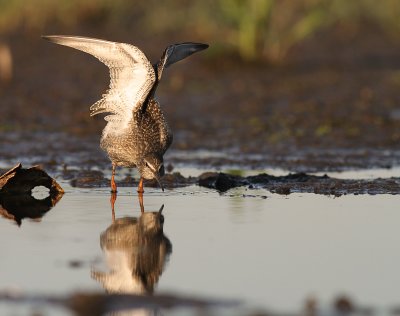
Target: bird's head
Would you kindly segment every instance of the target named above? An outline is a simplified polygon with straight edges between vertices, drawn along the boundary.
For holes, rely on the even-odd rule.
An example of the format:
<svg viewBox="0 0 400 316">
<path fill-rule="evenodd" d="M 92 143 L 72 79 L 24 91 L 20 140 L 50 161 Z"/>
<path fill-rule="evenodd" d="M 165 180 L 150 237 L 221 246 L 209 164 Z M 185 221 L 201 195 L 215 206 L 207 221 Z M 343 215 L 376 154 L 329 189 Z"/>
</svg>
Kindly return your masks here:
<svg viewBox="0 0 400 316">
<path fill-rule="evenodd" d="M 161 181 L 161 177 L 164 176 L 165 172 L 163 161 L 162 157 L 159 157 L 155 155 L 146 155 L 141 162 L 140 166 L 138 166 L 139 171 L 141 175 L 144 179 L 156 179 L 162 190 L 164 191 L 163 185 L 162 185 Z"/>
<path fill-rule="evenodd" d="M 158 234 L 163 232 L 164 216 L 163 217 L 162 213 L 164 206 L 163 204 L 157 212 L 143 212 L 140 217 L 139 220 L 139 232 L 146 235 L 152 235 Z"/>
</svg>

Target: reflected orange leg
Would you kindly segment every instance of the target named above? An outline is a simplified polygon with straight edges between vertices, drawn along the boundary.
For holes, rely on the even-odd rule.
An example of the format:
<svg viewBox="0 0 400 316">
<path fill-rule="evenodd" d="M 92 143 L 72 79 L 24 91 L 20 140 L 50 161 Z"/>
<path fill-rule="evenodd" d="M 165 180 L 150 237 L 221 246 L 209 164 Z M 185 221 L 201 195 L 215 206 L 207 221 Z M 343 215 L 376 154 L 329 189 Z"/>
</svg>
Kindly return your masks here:
<svg viewBox="0 0 400 316">
<path fill-rule="evenodd" d="M 143 182 L 143 178 L 140 178 L 140 179 L 137 192 L 140 194 L 143 194 L 144 193 Z"/>
<path fill-rule="evenodd" d="M 114 208 L 115 202 L 117 198 L 117 194 L 116 192 L 112 192 L 111 195 L 110 201 L 112 213 L 112 220 L 114 223 L 115 219 L 115 210 Z"/>
<path fill-rule="evenodd" d="M 139 201 L 141 212 L 142 213 L 144 213 L 144 207 L 143 198 L 143 194 L 141 193 L 138 194 Z"/>
<path fill-rule="evenodd" d="M 116 193 L 117 191 L 117 187 L 115 181 L 115 167 L 116 169 L 115 165 L 112 165 L 112 169 L 111 184 L 111 191 L 112 193 Z"/>
</svg>

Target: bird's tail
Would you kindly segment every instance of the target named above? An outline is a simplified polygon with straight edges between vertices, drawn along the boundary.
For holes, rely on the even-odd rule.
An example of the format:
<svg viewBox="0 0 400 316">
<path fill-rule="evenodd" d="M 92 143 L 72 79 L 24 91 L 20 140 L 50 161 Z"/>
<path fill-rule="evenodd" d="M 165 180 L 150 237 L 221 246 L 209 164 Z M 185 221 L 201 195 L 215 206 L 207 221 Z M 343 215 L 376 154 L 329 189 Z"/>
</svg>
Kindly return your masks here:
<svg viewBox="0 0 400 316">
<path fill-rule="evenodd" d="M 92 116 L 103 113 L 108 113 L 120 116 L 126 115 L 126 113 L 124 105 L 124 99 L 120 97 L 120 95 L 116 92 L 112 92 L 114 91 L 110 90 L 105 94 L 104 94 L 100 100 L 93 104 L 90 108 L 90 116 Z"/>
</svg>

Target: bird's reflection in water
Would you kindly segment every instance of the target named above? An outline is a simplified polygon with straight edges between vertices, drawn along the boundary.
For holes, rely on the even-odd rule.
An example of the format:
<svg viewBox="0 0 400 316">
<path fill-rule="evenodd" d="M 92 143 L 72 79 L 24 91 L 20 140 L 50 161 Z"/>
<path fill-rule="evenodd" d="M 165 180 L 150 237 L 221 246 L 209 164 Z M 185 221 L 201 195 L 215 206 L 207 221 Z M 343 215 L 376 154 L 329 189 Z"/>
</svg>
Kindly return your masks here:
<svg viewBox="0 0 400 316">
<path fill-rule="evenodd" d="M 106 263 L 110 271 L 106 273 L 96 270 L 92 270 L 92 278 L 98 281 L 108 293 L 152 294 L 161 274 L 162 274 L 167 260 L 172 251 L 172 245 L 168 238 L 163 234 L 163 228 L 164 216 L 162 215 L 163 205 L 158 212 L 142 212 L 139 218 L 131 217 L 115 218 L 113 212 L 113 223 L 100 235 L 100 244 L 105 256 Z M 111 202 L 113 211 L 113 203 L 115 200 Z"/>
</svg>

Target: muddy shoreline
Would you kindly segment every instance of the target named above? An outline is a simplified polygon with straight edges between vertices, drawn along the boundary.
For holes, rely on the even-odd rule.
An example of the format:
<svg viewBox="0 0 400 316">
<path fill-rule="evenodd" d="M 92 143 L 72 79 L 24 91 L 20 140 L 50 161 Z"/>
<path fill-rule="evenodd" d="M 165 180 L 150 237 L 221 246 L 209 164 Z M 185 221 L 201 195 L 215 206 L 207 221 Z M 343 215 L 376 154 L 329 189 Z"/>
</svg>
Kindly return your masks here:
<svg viewBox="0 0 400 316">
<path fill-rule="evenodd" d="M 178 172 L 168 173 L 163 177 L 163 183 L 166 189 L 171 189 L 195 185 L 213 189 L 223 194 L 233 188 L 239 187 L 243 187 L 249 190 L 264 189 L 270 192 L 285 195 L 293 193 L 310 193 L 335 196 L 339 196 L 349 194 L 368 194 L 372 195 L 379 194 L 400 194 L 400 178 L 396 177 L 387 178 L 365 179 L 339 179 L 331 177 L 327 175 L 319 176 L 302 173 L 297 173 L 280 176 L 274 176 L 263 173 L 253 176 L 243 176 L 235 175 L 219 172 L 205 172 L 198 176 L 191 176 L 185 177 Z M 69 180 L 71 187 L 84 188 L 109 187 L 111 180 L 98 170 L 84 171 L 73 170 L 75 171 L 66 171 L 61 177 Z M 118 187 L 136 187 L 139 181 L 128 175 L 116 182 Z M 157 181 L 145 180 L 145 186 L 150 187 L 158 187 Z"/>
<path fill-rule="evenodd" d="M 400 151 L 395 150 L 363 149 L 322 149 L 310 148 L 291 152 L 289 148 L 282 150 L 271 149 L 268 153 L 247 154 L 238 152 L 234 149 L 222 151 L 200 150 L 182 150 L 171 147 L 165 158 L 167 173 L 163 180 L 167 189 L 193 185 L 198 185 L 224 192 L 235 187 L 262 188 L 274 193 L 284 194 L 303 192 L 337 196 L 348 194 L 400 194 L 400 178 L 370 179 L 366 180 L 338 179 L 326 176 L 316 176 L 309 173 L 333 172 L 353 170 L 379 169 L 390 169 L 397 166 L 400 159 Z M 7 166 L 12 166 L 18 158 L 25 166 L 39 165 L 58 179 L 66 180 L 74 187 L 86 188 L 105 187 L 109 185 L 110 162 L 104 153 L 99 149 L 97 137 L 77 137 L 62 133 L 47 134 L 42 132 L 32 133 L 7 133 L 3 139 L 3 145 L 0 149 L 3 173 Z M 260 172 L 255 176 L 246 177 L 223 173 L 226 169 L 245 170 L 265 170 L 265 168 L 287 170 L 287 174 L 277 177 Z M 134 173 L 129 171 L 119 173 L 118 186 L 136 186 L 138 182 Z M 183 176 L 180 172 L 181 167 L 189 167 L 198 173 Z M 158 186 L 155 182 L 149 181 L 146 186 Z"/>
</svg>

